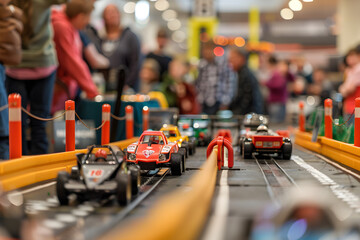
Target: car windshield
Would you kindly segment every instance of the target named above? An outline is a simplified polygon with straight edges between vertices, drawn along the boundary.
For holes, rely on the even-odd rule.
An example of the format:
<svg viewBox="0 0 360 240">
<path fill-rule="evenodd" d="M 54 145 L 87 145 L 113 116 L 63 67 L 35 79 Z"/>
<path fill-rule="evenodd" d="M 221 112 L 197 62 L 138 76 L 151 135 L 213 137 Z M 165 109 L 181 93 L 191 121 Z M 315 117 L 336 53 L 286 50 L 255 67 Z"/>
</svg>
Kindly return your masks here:
<svg viewBox="0 0 360 240">
<path fill-rule="evenodd" d="M 141 143 L 142 144 L 164 144 L 164 142 L 161 136 L 157 135 L 145 135 L 142 140 Z"/>
<path fill-rule="evenodd" d="M 165 130 L 167 131 L 163 131 L 164 134 L 167 138 L 172 137 L 177 137 L 176 131 L 169 130 L 171 131 Z"/>
</svg>

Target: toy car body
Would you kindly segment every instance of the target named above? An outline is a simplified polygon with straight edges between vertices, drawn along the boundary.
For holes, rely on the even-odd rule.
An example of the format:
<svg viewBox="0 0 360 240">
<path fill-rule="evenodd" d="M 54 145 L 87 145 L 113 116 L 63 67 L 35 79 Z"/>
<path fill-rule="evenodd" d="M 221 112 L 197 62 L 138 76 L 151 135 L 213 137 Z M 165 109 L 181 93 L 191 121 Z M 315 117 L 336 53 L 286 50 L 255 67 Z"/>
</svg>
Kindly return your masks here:
<svg viewBox="0 0 360 240">
<path fill-rule="evenodd" d="M 127 147 L 126 152 L 126 158 L 127 162 L 137 164 L 141 170 L 153 170 L 157 168 L 164 167 L 170 167 L 172 175 L 181 175 L 185 170 L 185 156 L 179 153 L 179 145 L 175 142 L 169 142 L 165 135 L 162 131 L 144 131 L 142 135 L 140 136 L 139 141 L 132 144 Z"/>
<path fill-rule="evenodd" d="M 194 140 L 190 140 L 189 142 L 189 137 L 187 136 L 182 136 L 177 126 L 171 125 L 165 125 L 159 130 L 162 131 L 170 142 L 176 142 L 178 145 L 180 149 L 185 149 L 186 153 L 186 156 L 195 154 L 196 149 L 196 143 Z"/>
<path fill-rule="evenodd" d="M 130 200 L 132 195 L 137 194 L 140 183 L 140 170 L 135 166 L 129 166 L 125 160 L 123 151 L 121 151 L 117 146 L 98 146 L 92 145 L 86 154 L 83 153 L 77 154 L 77 166 L 73 167 L 70 176 L 68 172 L 62 171 L 58 173 L 56 188 L 58 198 L 61 205 L 68 205 L 68 196 L 71 194 L 76 194 L 78 198 L 82 200 L 96 198 L 104 198 L 109 196 L 115 194 L 120 205 L 126 205 Z M 101 155 L 96 155 L 101 151 Z"/>
<path fill-rule="evenodd" d="M 207 115 L 181 115 L 179 120 L 178 123 L 179 128 L 182 135 L 187 136 L 191 139 L 196 140 L 198 146 L 207 146 L 210 142 L 212 140 L 211 125 L 211 121 Z M 189 127 L 185 127 L 187 124 Z"/>
<path fill-rule="evenodd" d="M 262 125 L 261 124 L 256 132 L 252 131 L 248 132 L 245 137 L 241 140 L 241 150 L 243 158 L 246 159 L 252 158 L 252 154 L 256 153 L 260 155 L 267 154 L 277 154 L 278 157 L 284 159 L 289 160 L 291 156 L 292 150 L 292 145 L 291 141 L 287 136 L 281 135 L 270 130 L 269 131 L 266 126 Z M 282 131 L 278 133 L 283 133 Z"/>
</svg>

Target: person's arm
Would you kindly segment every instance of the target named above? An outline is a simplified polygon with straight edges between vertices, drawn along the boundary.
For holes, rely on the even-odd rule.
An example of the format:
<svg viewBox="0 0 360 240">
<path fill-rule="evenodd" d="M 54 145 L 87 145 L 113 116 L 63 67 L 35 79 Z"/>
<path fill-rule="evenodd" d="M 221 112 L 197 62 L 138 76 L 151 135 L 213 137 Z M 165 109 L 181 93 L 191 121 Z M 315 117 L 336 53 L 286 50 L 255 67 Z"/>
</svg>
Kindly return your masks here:
<svg viewBox="0 0 360 240">
<path fill-rule="evenodd" d="M 67 75 L 76 80 L 81 89 L 85 92 L 88 98 L 93 98 L 99 94 L 97 88 L 92 80 L 89 70 L 86 64 L 80 55 L 76 54 L 77 50 L 74 44 L 73 34 L 72 30 L 68 28 L 65 24 L 58 22 L 53 23 L 54 33 L 54 39 L 58 56 L 60 66 L 64 69 Z"/>
<path fill-rule="evenodd" d="M 93 43 L 89 43 L 87 47 L 84 48 L 84 56 L 85 58 L 91 66 L 92 68 L 97 69 L 105 69 L 109 67 L 110 63 L 108 59 L 98 52 L 94 44 Z"/>
<path fill-rule="evenodd" d="M 138 39 L 135 34 L 132 33 L 127 42 L 129 50 L 128 55 L 127 57 L 126 55 L 128 66 L 128 74 L 126 84 L 127 85 L 133 88 L 136 87 L 138 79 L 138 75 L 140 70 L 140 60 L 141 55 L 140 48 L 140 43 Z"/>
</svg>

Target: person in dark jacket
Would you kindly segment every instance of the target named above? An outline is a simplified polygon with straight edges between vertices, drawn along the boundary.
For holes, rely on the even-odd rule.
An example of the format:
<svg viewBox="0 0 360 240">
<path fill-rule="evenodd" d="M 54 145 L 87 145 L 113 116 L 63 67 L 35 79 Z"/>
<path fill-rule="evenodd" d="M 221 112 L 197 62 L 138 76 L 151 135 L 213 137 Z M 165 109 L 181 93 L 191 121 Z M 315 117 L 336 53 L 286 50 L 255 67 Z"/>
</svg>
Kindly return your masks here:
<svg viewBox="0 0 360 240">
<path fill-rule="evenodd" d="M 121 66 L 126 68 L 126 74 L 125 91 L 127 88 L 131 88 L 137 92 L 139 88 L 139 73 L 141 65 L 141 61 L 140 42 L 137 36 L 127 26 L 126 28 L 121 25 L 121 15 L 119 10 L 116 5 L 110 4 L 104 9 L 103 15 L 106 31 L 106 37 L 102 40 L 101 49 L 103 54 L 109 59 L 110 63 L 110 68 L 115 69 Z"/>
<path fill-rule="evenodd" d="M 230 110 L 232 110 L 234 114 L 238 114 L 243 115 L 252 112 L 259 113 L 259 114 L 263 113 L 263 98 L 261 94 L 258 81 L 254 75 L 247 66 L 247 53 L 243 49 L 236 47 L 231 47 L 229 53 L 229 63 L 233 70 L 238 74 L 236 83 L 235 84 L 235 94 L 232 102 L 230 105 Z"/>
</svg>

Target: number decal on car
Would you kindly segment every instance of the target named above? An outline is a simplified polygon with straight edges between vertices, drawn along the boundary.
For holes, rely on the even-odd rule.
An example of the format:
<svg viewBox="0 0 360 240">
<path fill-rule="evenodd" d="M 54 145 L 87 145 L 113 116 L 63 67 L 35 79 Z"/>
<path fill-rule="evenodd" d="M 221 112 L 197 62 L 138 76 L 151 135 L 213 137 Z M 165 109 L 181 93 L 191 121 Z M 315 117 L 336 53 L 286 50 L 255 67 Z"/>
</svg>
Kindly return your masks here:
<svg viewBox="0 0 360 240">
<path fill-rule="evenodd" d="M 103 170 L 99 169 L 95 170 L 96 169 L 89 171 L 88 176 L 94 178 L 100 178 L 103 174 Z"/>
</svg>

